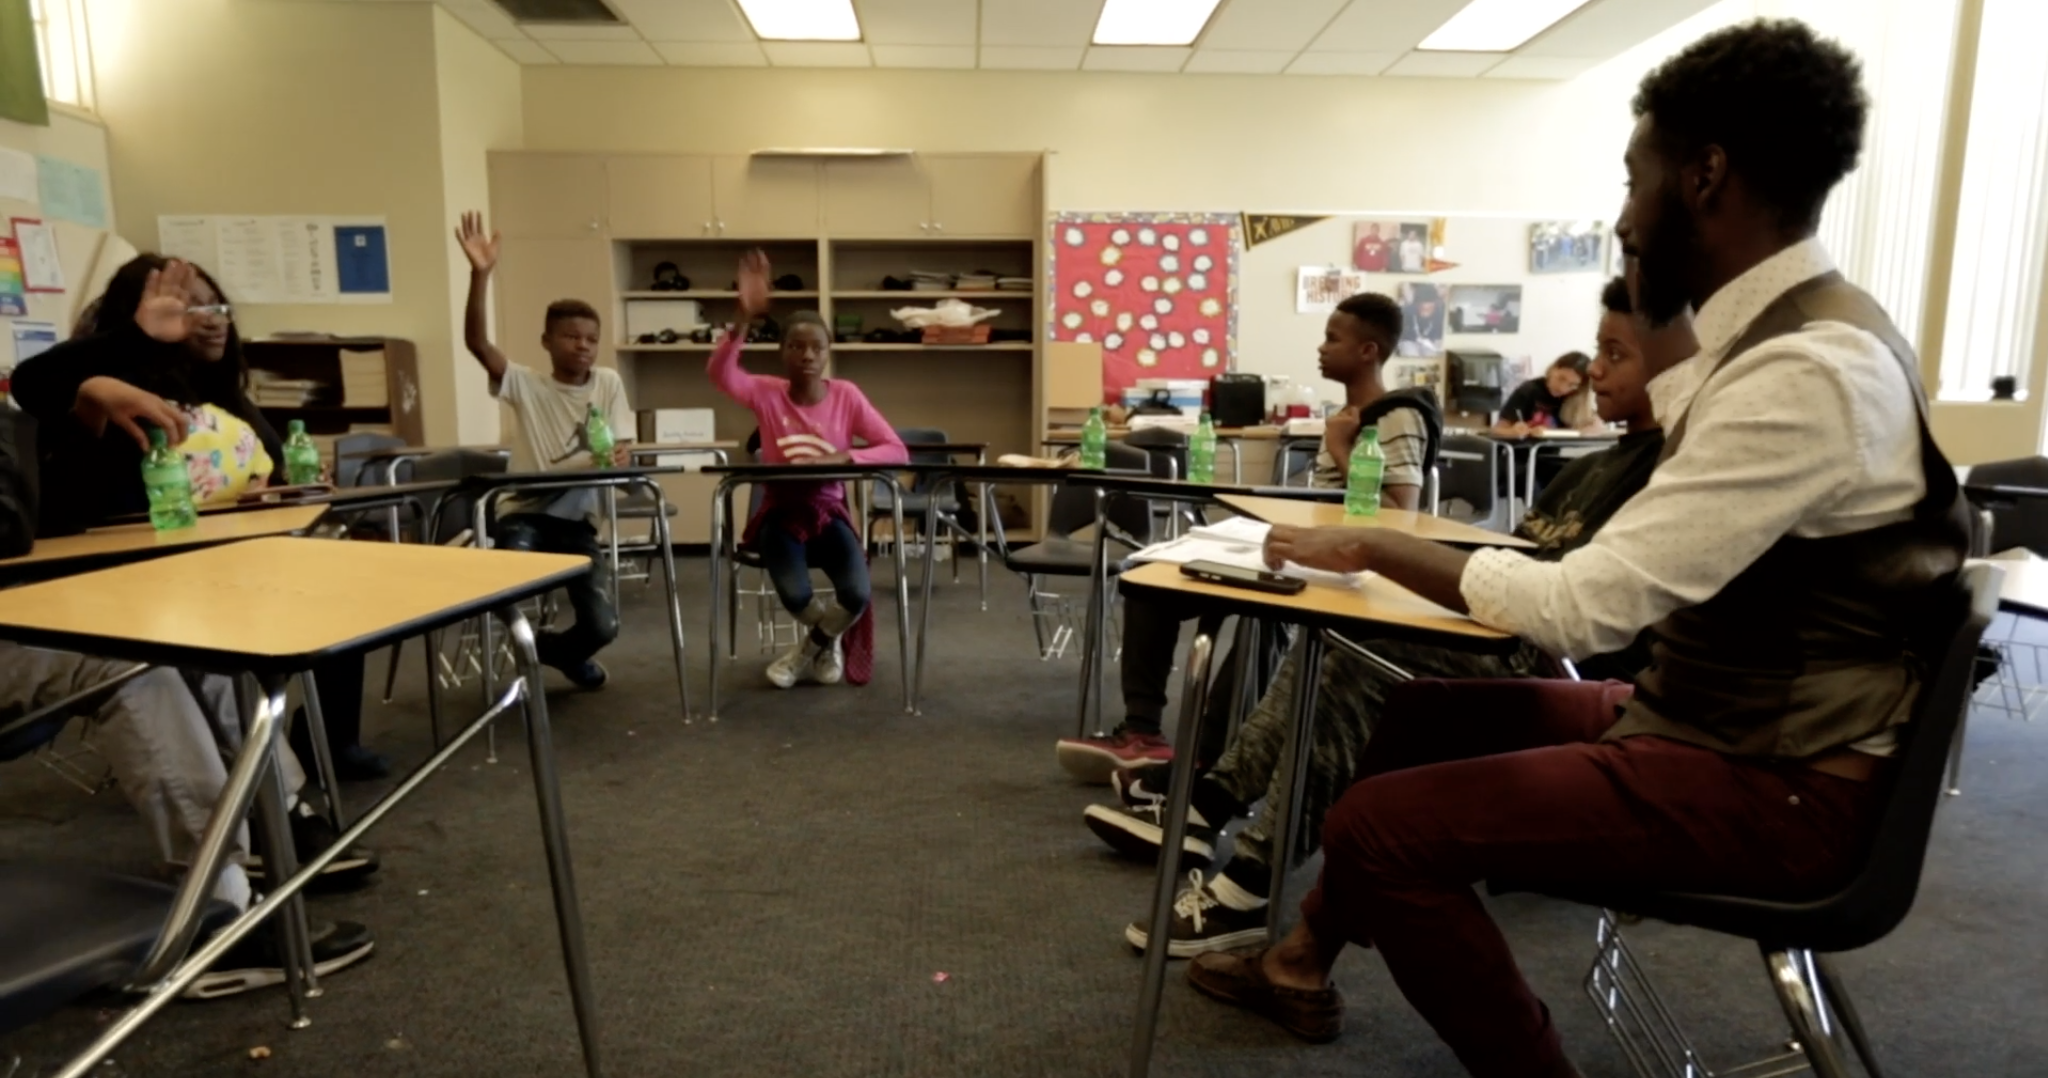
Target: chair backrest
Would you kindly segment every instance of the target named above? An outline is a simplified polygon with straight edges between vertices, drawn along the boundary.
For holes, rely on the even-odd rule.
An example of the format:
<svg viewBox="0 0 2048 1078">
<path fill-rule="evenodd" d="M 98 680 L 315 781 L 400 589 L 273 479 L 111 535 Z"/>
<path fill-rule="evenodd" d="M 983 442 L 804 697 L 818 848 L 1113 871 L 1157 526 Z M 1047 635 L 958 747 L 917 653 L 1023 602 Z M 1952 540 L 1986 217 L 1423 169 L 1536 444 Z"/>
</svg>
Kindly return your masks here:
<svg viewBox="0 0 2048 1078">
<path fill-rule="evenodd" d="M 1812 902 L 1792 903 L 1689 894 L 1660 894 L 1625 908 L 1651 917 L 1743 935 L 1770 946 L 1837 952 L 1863 947 L 1884 937 L 1902 921 L 1914 904 L 1936 808 L 1942 799 L 1949 752 L 1971 698 L 1981 637 L 1998 608 L 2002 569 L 1977 563 L 1966 567 L 1933 616 L 1950 629 L 1942 635 L 1929 634 L 1928 675 L 1915 702 L 1911 724 L 1900 730 L 1901 742 L 1886 802 L 1862 870 L 1841 892 Z"/>
<path fill-rule="evenodd" d="M 403 447 L 407 444 L 403 438 L 391 435 L 367 433 L 343 435 L 335 440 L 334 447 L 335 458 L 334 479 L 337 487 L 353 487 L 370 482 L 381 483 L 385 481 L 387 464 L 381 464 L 373 468 L 367 468 L 363 457 L 373 451 Z M 366 469 L 372 474 L 365 476 Z"/>
<path fill-rule="evenodd" d="M 1144 450 L 1152 460 L 1148 470 L 1157 478 L 1175 479 L 1187 476 L 1187 462 L 1188 436 L 1182 431 L 1160 427 L 1150 427 L 1130 431 L 1120 439 L 1123 444 Z"/>
<path fill-rule="evenodd" d="M 1046 532 L 1047 538 L 1066 538 L 1094 524 L 1096 519 L 1095 490 L 1062 482 L 1054 488 L 1048 513 Z M 1150 543 L 1153 524 L 1149 506 L 1144 500 L 1112 495 L 1105 506 L 1105 514 L 1114 532 L 1120 532 L 1141 545 Z M 1145 450 L 1111 441 L 1105 448 L 1105 466 L 1111 470 L 1149 472 L 1150 460 Z"/>
<path fill-rule="evenodd" d="M 460 480 L 474 475 L 499 474 L 509 470 L 510 460 L 506 454 L 467 449 L 451 449 L 419 458 L 412 462 L 411 478 L 418 481 Z M 433 544 L 444 544 L 470 526 L 473 518 L 475 497 L 457 490 L 446 495 L 439 509 L 433 535 L 427 538 Z"/>
<path fill-rule="evenodd" d="M 2048 499 L 2020 498 L 2008 504 L 1998 504 L 1987 507 L 1992 527 L 1990 542 L 1993 551 L 2021 547 L 2043 556 L 2048 556 Z M 2048 488 L 2048 458 L 2038 457 L 1977 464 L 1970 468 L 1968 482 L 1975 485 Z"/>
<path fill-rule="evenodd" d="M 1320 437 L 1296 437 L 1282 437 L 1277 444 L 1274 461 L 1273 486 L 1290 486 L 1294 477 L 1306 473 L 1312 473 L 1322 442 Z M 1313 475 L 1304 477 L 1303 485 L 1313 485 Z"/>
<path fill-rule="evenodd" d="M 1438 457 L 1440 479 L 1438 495 L 1440 501 L 1460 500 L 1471 506 L 1475 517 L 1482 519 L 1492 516 L 1498 494 L 1499 460 L 1496 444 L 1487 438 L 1474 435 L 1446 433 Z"/>
<path fill-rule="evenodd" d="M 951 454 L 943 452 L 919 451 L 916 446 L 923 445 L 941 444 L 951 441 L 944 430 L 933 428 L 898 428 L 895 432 L 907 448 L 909 462 L 915 464 L 947 464 L 953 459 Z M 922 474 L 915 476 L 911 485 L 906 489 L 910 492 L 922 493 L 928 489 L 932 477 Z M 887 505 L 886 488 L 871 483 L 874 493 L 871 497 L 873 504 L 880 508 Z"/>
</svg>

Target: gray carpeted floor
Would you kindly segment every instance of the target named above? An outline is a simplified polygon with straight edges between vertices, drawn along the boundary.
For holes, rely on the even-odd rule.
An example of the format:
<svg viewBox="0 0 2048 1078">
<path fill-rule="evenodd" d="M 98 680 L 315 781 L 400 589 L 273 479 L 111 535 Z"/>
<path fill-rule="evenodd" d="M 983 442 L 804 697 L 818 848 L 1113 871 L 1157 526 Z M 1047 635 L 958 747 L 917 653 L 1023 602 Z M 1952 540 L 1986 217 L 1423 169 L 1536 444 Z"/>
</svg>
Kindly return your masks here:
<svg viewBox="0 0 2048 1078">
<path fill-rule="evenodd" d="M 901 713 L 891 601 L 884 599 L 877 682 L 866 688 L 767 689 L 751 647 L 731 671 L 721 722 L 681 722 L 655 592 L 629 585 L 625 638 L 607 656 L 613 683 L 601 693 L 552 692 L 550 700 L 601 1011 L 608 1073 L 623 1076 L 1109 1076 L 1122 1074 L 1140 965 L 1119 935 L 1149 895 L 1150 868 L 1110 856 L 1079 823 L 1080 810 L 1105 792 L 1071 784 L 1053 764 L 1052 741 L 1073 726 L 1077 660 L 1037 661 L 1018 583 L 998 571 L 989 612 L 977 611 L 972 581 L 938 588 L 923 716 Z M 499 763 L 475 747 L 374 834 L 385 868 L 367 891 L 313 900 L 316 915 L 368 921 L 380 941 L 373 960 L 331 979 L 309 1030 L 288 1032 L 277 992 L 172 1008 L 116 1054 L 125 1075 L 576 1075 L 581 1067 L 559 959 L 522 742 L 510 723 Z M 1980 716 L 1970 728 L 1964 795 L 1941 814 L 1918 909 L 1891 939 L 1840 961 L 1893 1075 L 2048 1075 L 2048 911 L 2044 913 L 2048 724 Z M 1456 1076 L 1459 1067 L 1401 1000 L 1373 954 L 1351 953 L 1338 968 L 1350 1004 L 1348 1033 L 1333 1046 L 1307 1047 L 1260 1021 L 1195 996 L 1172 971 L 1154 1074 Z M 1629 931 L 1714 1066 L 1763 1055 L 1784 1033 L 1752 948 L 1696 932 L 1649 924 Z M 0 768 L 0 847 L 13 857 L 62 858 L 144 870 L 152 860 L 146 839 L 116 792 L 87 797 L 30 760 Z M 1513 896 L 1492 903 L 1589 1078 L 1628 1073 L 1577 985 L 1592 950 L 1589 910 Z M 416 645 L 393 706 L 368 705 L 368 741 L 408 763 L 424 758 L 428 740 Z M 85 1043 L 108 1011 L 78 1006 L 3 1043 L 45 1070 Z M 705 685 L 703 562 L 683 562 L 694 687 Z M 377 791 L 350 786 L 356 805 Z"/>
</svg>

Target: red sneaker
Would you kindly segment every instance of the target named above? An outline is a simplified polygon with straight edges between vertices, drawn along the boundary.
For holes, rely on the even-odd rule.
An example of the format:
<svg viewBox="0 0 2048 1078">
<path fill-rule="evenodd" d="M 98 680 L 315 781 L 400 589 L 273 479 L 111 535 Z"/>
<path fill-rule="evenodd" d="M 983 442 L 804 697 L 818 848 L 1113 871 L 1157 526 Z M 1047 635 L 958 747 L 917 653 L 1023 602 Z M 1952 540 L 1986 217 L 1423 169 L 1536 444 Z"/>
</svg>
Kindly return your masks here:
<svg viewBox="0 0 2048 1078">
<path fill-rule="evenodd" d="M 1070 774 L 1085 783 L 1106 784 L 1114 772 L 1135 767 L 1145 767 L 1168 763 L 1174 758 L 1172 748 L 1164 738 L 1157 735 L 1133 733 L 1120 726 L 1108 735 L 1084 738 L 1062 739 L 1057 743 L 1056 754 L 1059 764 Z"/>
</svg>

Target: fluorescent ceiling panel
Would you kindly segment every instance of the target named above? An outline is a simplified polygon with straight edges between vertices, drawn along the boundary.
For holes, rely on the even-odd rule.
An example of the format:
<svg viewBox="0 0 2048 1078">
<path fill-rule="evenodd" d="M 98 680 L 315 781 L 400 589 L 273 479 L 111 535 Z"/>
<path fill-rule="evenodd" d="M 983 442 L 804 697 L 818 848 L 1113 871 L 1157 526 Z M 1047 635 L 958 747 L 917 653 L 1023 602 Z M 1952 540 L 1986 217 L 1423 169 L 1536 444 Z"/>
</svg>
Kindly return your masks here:
<svg viewBox="0 0 2048 1078">
<path fill-rule="evenodd" d="M 737 0 L 758 37 L 770 41 L 858 41 L 861 37 L 861 29 L 850 0 Z"/>
<path fill-rule="evenodd" d="M 1198 38 L 1220 0 L 1106 0 L 1091 39 L 1093 44 L 1104 46 L 1189 46 Z"/>
<path fill-rule="evenodd" d="M 1504 52 L 1512 51 L 1585 5 L 1590 0 L 1473 0 L 1416 46 L 1421 51 Z"/>
</svg>

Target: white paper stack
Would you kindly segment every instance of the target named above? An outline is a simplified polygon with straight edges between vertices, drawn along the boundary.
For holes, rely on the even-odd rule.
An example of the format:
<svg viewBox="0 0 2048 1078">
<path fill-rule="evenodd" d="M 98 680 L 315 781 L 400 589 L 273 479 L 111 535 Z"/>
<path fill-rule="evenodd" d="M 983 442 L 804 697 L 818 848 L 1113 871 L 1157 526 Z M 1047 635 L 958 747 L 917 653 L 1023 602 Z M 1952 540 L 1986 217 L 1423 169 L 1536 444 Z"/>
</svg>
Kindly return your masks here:
<svg viewBox="0 0 2048 1078">
<path fill-rule="evenodd" d="M 309 379 L 288 379 L 271 372 L 258 369 L 251 371 L 253 403 L 260 408 L 288 409 L 306 407 L 325 386 L 325 382 Z"/>
<path fill-rule="evenodd" d="M 343 388 L 343 405 L 353 408 L 380 408 L 389 406 L 385 353 L 381 351 L 344 351 L 340 353 Z"/>
<path fill-rule="evenodd" d="M 999 276 L 995 279 L 995 289 L 1003 291 L 1022 291 L 1027 292 L 1033 290 L 1033 282 L 1031 277 Z"/>
<path fill-rule="evenodd" d="M 1132 555 L 1132 560 L 1140 562 L 1162 562 L 1179 565 L 1197 561 L 1208 561 L 1244 569 L 1267 570 L 1262 551 L 1271 525 L 1243 517 L 1232 517 L 1222 521 L 1194 528 L 1179 538 L 1153 544 Z M 1282 575 L 1299 578 L 1315 584 L 1355 588 L 1370 574 L 1346 574 L 1314 569 L 1289 563 L 1277 571 Z"/>
<path fill-rule="evenodd" d="M 913 270 L 911 275 L 912 291 L 951 291 L 954 287 L 952 274 L 932 271 Z"/>
</svg>

